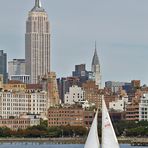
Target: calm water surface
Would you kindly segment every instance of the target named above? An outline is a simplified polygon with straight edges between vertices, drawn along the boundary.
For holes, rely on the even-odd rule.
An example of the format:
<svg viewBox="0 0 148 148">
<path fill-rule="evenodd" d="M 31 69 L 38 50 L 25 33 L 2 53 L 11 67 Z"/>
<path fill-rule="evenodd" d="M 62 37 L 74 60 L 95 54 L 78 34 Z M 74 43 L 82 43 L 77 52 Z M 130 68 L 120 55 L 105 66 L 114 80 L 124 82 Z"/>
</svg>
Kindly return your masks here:
<svg viewBox="0 0 148 148">
<path fill-rule="evenodd" d="M 84 145 L 80 144 L 65 144 L 59 145 L 61 144 L 57 145 L 56 144 L 40 143 L 29 143 L 25 142 L 23 143 L 0 143 L 0 148 L 84 148 Z M 147 147 L 143 147 L 131 146 L 127 144 L 120 145 L 121 148 L 145 148 Z"/>
</svg>

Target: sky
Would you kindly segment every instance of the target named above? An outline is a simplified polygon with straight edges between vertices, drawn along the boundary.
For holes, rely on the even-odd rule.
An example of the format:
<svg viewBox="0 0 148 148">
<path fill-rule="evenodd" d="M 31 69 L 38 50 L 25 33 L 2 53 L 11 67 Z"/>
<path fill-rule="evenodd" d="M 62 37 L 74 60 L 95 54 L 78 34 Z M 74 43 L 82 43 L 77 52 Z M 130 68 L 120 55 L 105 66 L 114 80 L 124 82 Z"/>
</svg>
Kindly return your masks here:
<svg viewBox="0 0 148 148">
<path fill-rule="evenodd" d="M 51 70 L 56 72 L 58 77 L 71 76 L 76 64 L 86 64 L 87 70 L 91 70 L 91 63 L 94 52 L 95 44 L 95 39 L 97 43 L 97 50 L 100 61 L 102 78 L 103 83 L 106 81 L 126 81 L 128 82 L 134 79 L 138 79 L 142 81 L 142 84 L 148 84 L 148 0 L 41 0 L 42 6 L 48 14 L 51 28 Z M 8 57 L 8 61 L 18 58 L 25 58 L 25 24 L 29 11 L 33 8 L 35 0 L 1 0 L 0 9 L 0 49 L 5 51 Z"/>
</svg>

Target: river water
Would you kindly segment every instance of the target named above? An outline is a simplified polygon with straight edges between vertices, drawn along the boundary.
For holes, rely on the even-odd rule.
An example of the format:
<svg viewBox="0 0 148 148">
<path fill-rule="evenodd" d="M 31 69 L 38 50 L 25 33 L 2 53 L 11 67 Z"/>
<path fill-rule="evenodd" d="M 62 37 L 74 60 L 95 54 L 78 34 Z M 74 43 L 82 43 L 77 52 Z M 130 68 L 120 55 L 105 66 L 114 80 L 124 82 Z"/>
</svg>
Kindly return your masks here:
<svg viewBox="0 0 148 148">
<path fill-rule="evenodd" d="M 82 144 L 59 144 L 55 145 L 57 144 L 42 143 L 38 143 L 26 142 L 21 143 L 15 142 L 17 143 L 12 142 L 14 143 L 0 143 L 0 148 L 84 148 L 84 145 Z M 132 146 L 131 146 L 128 144 L 124 144 L 120 145 L 120 148 L 145 148 L 147 147 Z"/>
</svg>

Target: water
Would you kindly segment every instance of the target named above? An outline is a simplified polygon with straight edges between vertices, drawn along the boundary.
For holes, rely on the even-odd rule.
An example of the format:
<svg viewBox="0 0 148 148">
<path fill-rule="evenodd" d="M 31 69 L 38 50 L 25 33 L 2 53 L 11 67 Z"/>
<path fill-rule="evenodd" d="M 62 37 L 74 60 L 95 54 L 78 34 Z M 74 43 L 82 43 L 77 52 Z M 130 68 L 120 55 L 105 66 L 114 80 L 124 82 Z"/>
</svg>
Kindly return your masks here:
<svg viewBox="0 0 148 148">
<path fill-rule="evenodd" d="M 15 142 L 17 143 L 0 143 L 0 148 L 84 148 L 84 145 L 82 144 L 63 144 L 61 145 L 62 144 L 58 144 L 56 145 L 57 144 L 42 143 L 30 143 L 32 142 L 28 143 L 28 142 L 19 143 Z M 132 146 L 131 146 L 128 144 L 123 144 L 119 146 L 122 148 L 145 148 L 147 147 Z"/>
</svg>

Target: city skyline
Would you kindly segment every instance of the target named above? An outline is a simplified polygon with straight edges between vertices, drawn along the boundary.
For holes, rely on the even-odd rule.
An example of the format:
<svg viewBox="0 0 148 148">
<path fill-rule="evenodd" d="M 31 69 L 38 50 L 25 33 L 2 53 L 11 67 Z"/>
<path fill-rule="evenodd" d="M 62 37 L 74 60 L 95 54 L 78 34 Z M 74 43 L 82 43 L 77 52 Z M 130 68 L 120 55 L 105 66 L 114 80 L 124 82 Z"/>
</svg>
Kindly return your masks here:
<svg viewBox="0 0 148 148">
<path fill-rule="evenodd" d="M 148 50 L 147 51 L 148 46 L 147 37 L 148 31 L 147 27 L 148 21 L 148 13 L 147 6 L 148 2 L 145 0 L 130 0 L 132 1 L 125 0 L 124 2 L 115 0 L 108 1 L 108 0 L 103 1 L 94 0 L 90 2 L 85 0 L 70 2 L 68 0 L 58 1 L 48 1 L 42 0 L 42 4 L 48 14 L 51 25 L 51 70 L 56 72 L 59 77 L 71 75 L 75 65 L 84 63 L 87 65 L 87 69 L 90 70 L 91 62 L 95 47 L 95 39 L 97 42 L 97 50 L 101 65 L 101 69 L 103 81 L 113 80 L 120 81 L 129 81 L 133 79 L 138 79 L 142 80 L 142 84 L 148 84 L 148 71 L 145 66 L 148 62 L 147 58 Z M 8 61 L 18 58 L 25 58 L 25 21 L 27 17 L 27 12 L 31 9 L 34 4 L 34 0 L 30 1 L 22 0 L 19 2 L 15 0 L 9 5 L 10 1 L 6 0 L 1 2 L 0 11 L 1 24 L 0 25 L 0 49 L 7 53 Z M 4 10 L 8 7 L 7 11 Z"/>
</svg>

